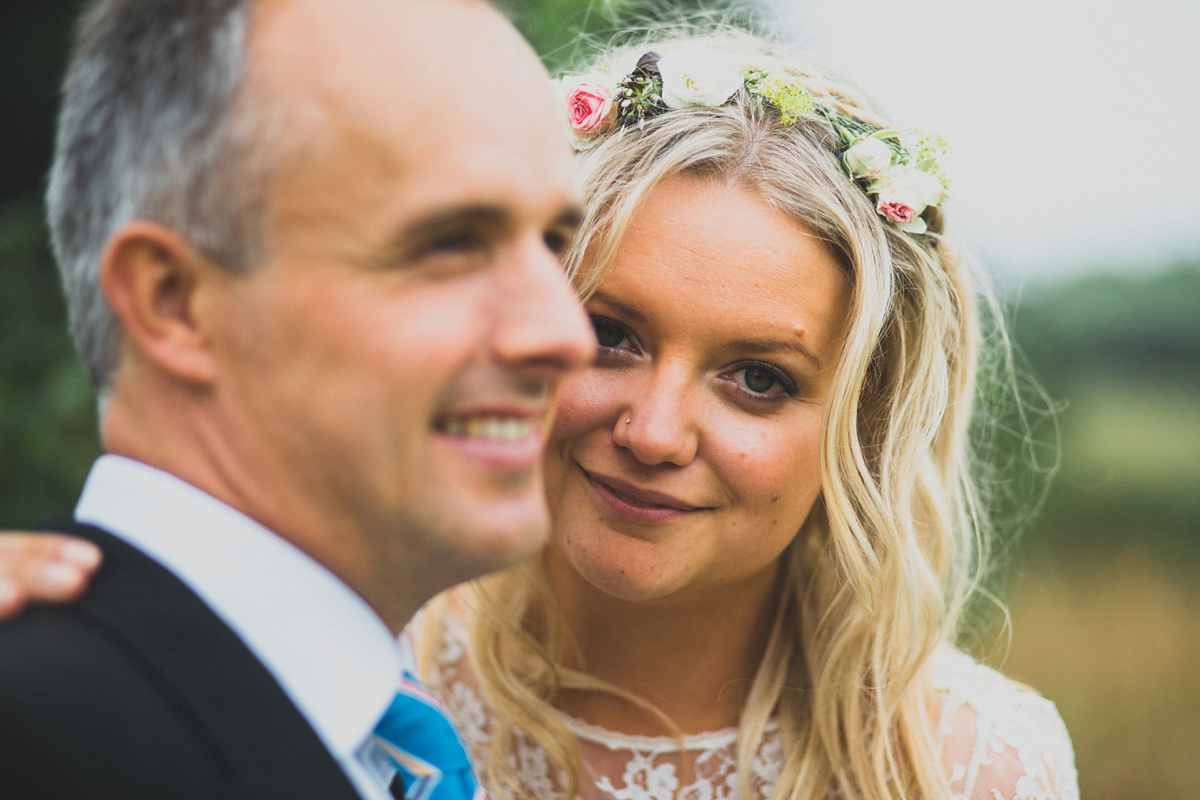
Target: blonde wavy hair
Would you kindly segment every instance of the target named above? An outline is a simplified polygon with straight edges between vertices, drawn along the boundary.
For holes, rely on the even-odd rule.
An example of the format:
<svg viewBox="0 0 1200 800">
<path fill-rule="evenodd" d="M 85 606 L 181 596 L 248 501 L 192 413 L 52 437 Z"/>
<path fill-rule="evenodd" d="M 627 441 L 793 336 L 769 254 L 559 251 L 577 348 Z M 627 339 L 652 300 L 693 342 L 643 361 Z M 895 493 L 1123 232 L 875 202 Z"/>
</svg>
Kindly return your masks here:
<svg viewBox="0 0 1200 800">
<path fill-rule="evenodd" d="M 578 159 L 586 217 L 567 264 L 584 296 L 601 281 L 629 223 L 654 187 L 676 174 L 727 182 L 755 193 L 820 235 L 852 280 L 853 293 L 843 346 L 824 415 L 820 447 L 821 497 L 784 555 L 783 583 L 770 639 L 739 721 L 738 761 L 743 797 L 751 797 L 748 775 L 769 719 L 778 718 L 786 755 L 773 800 L 816 800 L 832 793 L 875 800 L 950 797 L 933 734 L 934 700 L 926 669 L 936 647 L 953 639 L 988 559 L 988 527 L 969 436 L 982 338 L 978 302 L 994 303 L 978 272 L 944 237 L 941 211 L 934 209 L 927 235 L 909 236 L 884 221 L 865 192 L 848 178 L 838 159 L 843 142 L 823 117 L 813 113 L 785 126 L 777 110 L 741 92 L 726 106 L 668 112 L 609 137 Z M 581 767 L 577 743 L 551 706 L 565 688 L 614 692 L 647 709 L 647 702 L 563 665 L 568 636 L 539 563 L 532 563 L 476 582 L 477 610 L 470 623 L 470 661 L 496 712 L 489 760 L 481 769 L 493 798 L 533 800 L 533 791 L 520 785 L 511 756 L 522 737 L 540 744 L 567 777 L 569 798 L 576 794 Z M 892 127 L 852 88 L 807 65 L 785 49 L 744 33 L 726 32 L 699 38 L 738 57 L 745 66 L 798 77 L 815 97 L 880 128 Z M 673 42 L 641 40 L 620 52 L 601 54 L 598 62 L 625 61 Z"/>
</svg>

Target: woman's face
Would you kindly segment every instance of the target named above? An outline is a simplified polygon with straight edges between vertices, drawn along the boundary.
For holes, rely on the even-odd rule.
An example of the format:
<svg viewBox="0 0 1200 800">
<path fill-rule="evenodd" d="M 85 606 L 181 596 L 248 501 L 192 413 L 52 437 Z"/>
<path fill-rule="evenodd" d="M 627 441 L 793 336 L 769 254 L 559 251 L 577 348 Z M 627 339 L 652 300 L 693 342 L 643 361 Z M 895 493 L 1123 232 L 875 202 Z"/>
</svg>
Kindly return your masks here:
<svg viewBox="0 0 1200 800">
<path fill-rule="evenodd" d="M 609 271 L 587 305 L 601 346 L 596 363 L 567 380 L 547 452 L 546 483 L 554 526 L 547 556 L 552 573 L 579 576 L 607 594 L 634 601 L 679 597 L 756 581 L 774 581 L 774 564 L 805 520 L 820 490 L 818 459 L 819 432 L 849 303 L 850 284 L 837 262 L 810 230 L 741 187 L 676 176 L 655 189 L 632 222 Z"/>
</svg>

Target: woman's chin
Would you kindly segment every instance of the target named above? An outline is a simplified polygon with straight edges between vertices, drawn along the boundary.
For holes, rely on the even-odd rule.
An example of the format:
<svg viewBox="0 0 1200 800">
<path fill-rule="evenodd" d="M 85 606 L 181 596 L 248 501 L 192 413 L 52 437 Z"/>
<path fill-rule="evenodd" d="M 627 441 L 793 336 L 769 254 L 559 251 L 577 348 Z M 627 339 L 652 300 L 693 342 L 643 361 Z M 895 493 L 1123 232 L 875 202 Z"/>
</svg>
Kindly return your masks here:
<svg viewBox="0 0 1200 800">
<path fill-rule="evenodd" d="M 610 570 L 593 570 L 586 572 L 580 571 L 581 576 L 593 587 L 611 598 L 631 603 L 648 602 L 659 599 L 671 593 L 671 590 L 652 580 L 647 580 L 629 573 Z"/>
<path fill-rule="evenodd" d="M 620 552 L 599 548 L 591 548 L 567 545 L 566 559 L 570 570 L 592 588 L 612 598 L 628 602 L 647 602 L 662 599 L 686 587 L 679 585 L 684 581 L 672 564 L 658 553 L 638 551 L 649 549 L 644 547 L 621 548 Z"/>
</svg>

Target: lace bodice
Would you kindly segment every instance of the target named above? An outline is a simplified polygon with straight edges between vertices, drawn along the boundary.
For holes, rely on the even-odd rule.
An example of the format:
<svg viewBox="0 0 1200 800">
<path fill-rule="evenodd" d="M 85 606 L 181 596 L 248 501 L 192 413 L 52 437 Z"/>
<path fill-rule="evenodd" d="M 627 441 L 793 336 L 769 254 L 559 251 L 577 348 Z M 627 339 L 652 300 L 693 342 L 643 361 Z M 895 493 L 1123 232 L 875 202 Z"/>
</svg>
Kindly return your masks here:
<svg viewBox="0 0 1200 800">
<path fill-rule="evenodd" d="M 1073 752 L 1067 732 L 1053 704 L 957 651 L 945 649 L 935 654 L 931 676 L 942 707 L 935 736 L 955 800 L 1079 800 Z M 608 731 L 563 715 L 564 724 L 578 737 L 583 766 L 578 800 L 743 800 L 736 772 L 736 728 L 683 737 L 683 752 L 676 738 L 635 736 Z M 466 655 L 466 633 L 460 620 L 446 620 L 432 680 L 461 731 L 476 763 L 484 763 L 489 755 L 491 709 L 472 675 Z M 549 797 L 561 791 L 566 779 L 554 773 L 546 753 L 533 742 L 521 741 L 514 756 L 522 782 L 539 796 Z M 754 763 L 750 783 L 756 800 L 769 800 L 781 770 L 783 753 L 777 727 L 769 725 Z"/>
</svg>

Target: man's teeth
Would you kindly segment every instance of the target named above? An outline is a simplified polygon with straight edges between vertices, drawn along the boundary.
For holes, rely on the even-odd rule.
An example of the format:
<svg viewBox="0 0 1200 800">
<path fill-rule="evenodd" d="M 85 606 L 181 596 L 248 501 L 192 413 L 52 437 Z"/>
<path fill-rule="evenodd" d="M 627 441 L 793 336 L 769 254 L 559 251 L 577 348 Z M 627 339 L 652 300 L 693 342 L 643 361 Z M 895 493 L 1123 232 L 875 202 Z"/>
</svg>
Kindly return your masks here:
<svg viewBox="0 0 1200 800">
<path fill-rule="evenodd" d="M 504 418 L 487 416 L 450 419 L 444 425 L 445 432 L 454 435 L 508 441 L 518 441 L 529 437 L 533 431 L 533 421 L 528 419 Z"/>
</svg>

